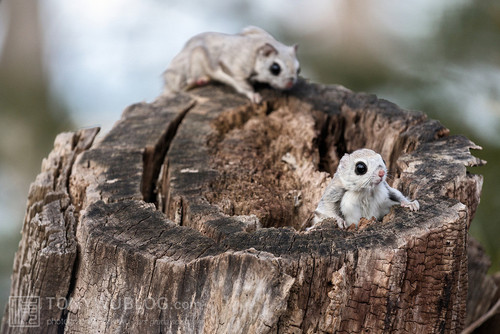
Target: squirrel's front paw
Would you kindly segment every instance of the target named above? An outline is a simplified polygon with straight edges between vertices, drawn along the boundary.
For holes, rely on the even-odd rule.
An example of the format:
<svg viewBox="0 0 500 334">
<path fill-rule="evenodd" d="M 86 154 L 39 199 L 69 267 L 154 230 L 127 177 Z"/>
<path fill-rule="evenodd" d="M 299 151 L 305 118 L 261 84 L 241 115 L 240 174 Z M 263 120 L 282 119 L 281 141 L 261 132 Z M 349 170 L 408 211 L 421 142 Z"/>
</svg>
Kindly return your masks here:
<svg viewBox="0 0 500 334">
<path fill-rule="evenodd" d="M 409 208 L 412 211 L 418 211 L 420 207 L 420 206 L 417 200 L 413 200 L 415 201 L 410 201 L 402 202 L 401 205 L 403 207 Z"/>
<path fill-rule="evenodd" d="M 347 229 L 348 227 L 347 223 L 342 218 L 338 217 L 337 219 L 336 217 L 337 224 L 340 229 Z"/>
<path fill-rule="evenodd" d="M 261 103 L 262 99 L 261 95 L 259 93 L 255 92 L 251 92 L 247 94 L 248 98 L 250 99 L 252 103 L 258 104 Z"/>
<path fill-rule="evenodd" d="M 315 222 L 314 222 L 312 226 L 306 228 L 305 231 L 308 232 L 321 229 L 325 227 L 323 226 L 328 226 L 332 227 L 336 225 L 337 226 L 341 229 L 345 229 L 347 228 L 347 224 L 346 223 L 342 218 L 338 217 L 328 217 Z"/>
</svg>

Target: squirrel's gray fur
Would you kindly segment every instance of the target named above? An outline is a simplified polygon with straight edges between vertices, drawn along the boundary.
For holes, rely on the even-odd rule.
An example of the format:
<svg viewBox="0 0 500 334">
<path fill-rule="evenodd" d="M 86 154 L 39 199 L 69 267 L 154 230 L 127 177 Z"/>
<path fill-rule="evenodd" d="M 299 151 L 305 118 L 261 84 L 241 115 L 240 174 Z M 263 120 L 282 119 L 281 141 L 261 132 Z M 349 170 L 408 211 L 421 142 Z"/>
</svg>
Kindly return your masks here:
<svg viewBox="0 0 500 334">
<path fill-rule="evenodd" d="M 389 211 L 391 206 L 398 204 L 416 212 L 419 208 L 418 200 L 410 201 L 400 191 L 389 186 L 386 181 L 387 171 L 385 163 L 379 154 L 369 149 L 361 149 L 349 154 L 345 154 L 341 159 L 334 177 L 327 187 L 314 213 L 313 224 L 309 229 L 314 228 L 323 220 L 327 218 L 335 218 L 340 228 L 346 228 L 353 224 L 357 224 L 362 217 L 369 219 L 373 217 L 380 221 Z M 361 174 L 360 170 L 365 172 Z"/>
<path fill-rule="evenodd" d="M 262 98 L 252 87 L 253 82 L 267 83 L 272 87 L 278 89 L 289 89 L 296 83 L 299 70 L 299 63 L 296 57 L 297 46 L 287 46 L 279 42 L 263 29 L 249 25 L 241 33 L 233 35 L 211 32 L 202 33 L 191 38 L 180 52 L 172 61 L 164 74 L 165 84 L 164 94 L 168 94 L 186 90 L 195 86 L 204 84 L 211 80 L 218 81 L 233 87 L 236 91 L 247 96 L 253 103 L 260 103 Z"/>
</svg>

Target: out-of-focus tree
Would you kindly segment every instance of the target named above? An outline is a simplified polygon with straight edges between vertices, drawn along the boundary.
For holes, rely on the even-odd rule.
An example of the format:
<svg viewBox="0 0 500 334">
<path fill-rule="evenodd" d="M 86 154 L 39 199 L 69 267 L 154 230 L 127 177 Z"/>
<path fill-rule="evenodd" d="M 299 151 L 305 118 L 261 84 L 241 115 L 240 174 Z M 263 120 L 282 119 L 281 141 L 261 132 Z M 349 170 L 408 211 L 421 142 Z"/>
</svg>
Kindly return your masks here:
<svg viewBox="0 0 500 334">
<path fill-rule="evenodd" d="M 21 227 L 27 191 L 30 183 L 40 169 L 41 160 L 51 148 L 56 134 L 71 127 L 65 109 L 51 96 L 44 67 L 42 30 L 39 25 L 38 2 L 29 0 L 4 0 L 0 5 L 2 24 L 5 38 L 0 51 L 0 209 L 0 242 L 3 246 L 0 255 L 0 305 L 4 305 L 8 293 L 12 260 L 20 236 L 17 232 Z"/>
<path fill-rule="evenodd" d="M 38 170 L 41 158 L 45 155 L 52 145 L 55 134 L 68 127 L 69 121 L 65 111 L 50 94 L 43 59 L 42 30 L 39 25 L 38 12 L 38 2 L 27 0 L 8 0 L 2 2 L 8 23 L 6 36 L 0 56 L 0 113 L 1 141 L 0 152 L 2 159 L 17 166 L 16 171 L 23 173 L 33 173 Z"/>
</svg>

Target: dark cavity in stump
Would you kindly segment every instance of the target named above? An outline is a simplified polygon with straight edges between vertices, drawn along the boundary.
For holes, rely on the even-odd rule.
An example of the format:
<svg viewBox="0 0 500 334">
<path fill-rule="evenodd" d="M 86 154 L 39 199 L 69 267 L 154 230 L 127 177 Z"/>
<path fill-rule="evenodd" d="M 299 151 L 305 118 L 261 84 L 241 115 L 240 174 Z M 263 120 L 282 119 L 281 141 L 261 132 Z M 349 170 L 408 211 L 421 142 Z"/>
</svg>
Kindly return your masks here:
<svg viewBox="0 0 500 334">
<path fill-rule="evenodd" d="M 336 170 L 340 158 L 345 154 L 364 147 L 372 149 L 380 153 L 387 162 L 389 171 L 388 183 L 392 185 L 399 174 L 395 161 L 403 154 L 411 151 L 414 147 L 405 143 L 406 138 L 401 135 L 412 121 L 421 121 L 424 116 L 419 113 L 413 113 L 405 122 L 396 117 L 391 121 L 390 110 L 384 118 L 376 106 L 367 110 L 347 105 L 333 105 L 326 113 L 315 109 L 313 105 L 291 98 L 276 103 L 267 103 L 260 107 L 248 106 L 241 108 L 226 110 L 213 120 L 211 124 L 216 131 L 209 141 L 208 146 L 211 157 L 210 166 L 218 175 L 204 195 L 211 204 L 216 206 L 228 215 L 256 215 L 263 228 L 289 226 L 302 231 L 307 225 L 307 221 L 319 201 L 326 186 Z M 368 102 L 378 101 L 373 96 L 365 95 L 364 99 Z M 443 134 L 448 133 L 443 128 Z"/>
</svg>

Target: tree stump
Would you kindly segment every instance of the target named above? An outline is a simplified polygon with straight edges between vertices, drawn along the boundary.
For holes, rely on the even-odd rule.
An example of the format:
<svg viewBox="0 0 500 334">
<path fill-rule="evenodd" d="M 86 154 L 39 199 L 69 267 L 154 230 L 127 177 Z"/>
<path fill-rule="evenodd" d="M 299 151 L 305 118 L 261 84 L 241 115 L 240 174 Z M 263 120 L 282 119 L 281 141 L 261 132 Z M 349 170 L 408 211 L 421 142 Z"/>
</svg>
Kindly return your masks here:
<svg viewBox="0 0 500 334">
<path fill-rule="evenodd" d="M 468 150 L 480 148 L 463 136 L 449 136 L 449 130 L 420 112 L 409 112 L 372 95 L 354 93 L 340 86 L 325 86 L 301 82 L 286 94 L 261 87 L 264 103 L 257 106 L 222 85 L 211 85 L 149 103 L 131 105 L 107 135 L 93 143 L 98 130 L 92 129 L 57 136 L 53 153 L 42 164 L 42 172 L 31 187 L 22 238 L 13 269 L 11 296 L 39 296 L 39 322 L 44 332 L 87 333 L 341 333 L 363 332 L 458 333 L 465 327 L 468 284 L 467 231 L 479 201 L 483 177 L 467 172 L 466 167 L 484 164 Z M 382 154 L 390 171 L 389 183 L 422 204 L 418 213 L 396 207 L 381 221 L 355 230 L 341 230 L 330 224 L 310 232 L 304 232 L 309 215 L 313 212 L 342 155 L 364 146 Z M 11 327 L 8 319 L 16 309 L 8 306 L 4 316 L 3 333 L 40 333 L 40 328 Z"/>
</svg>

